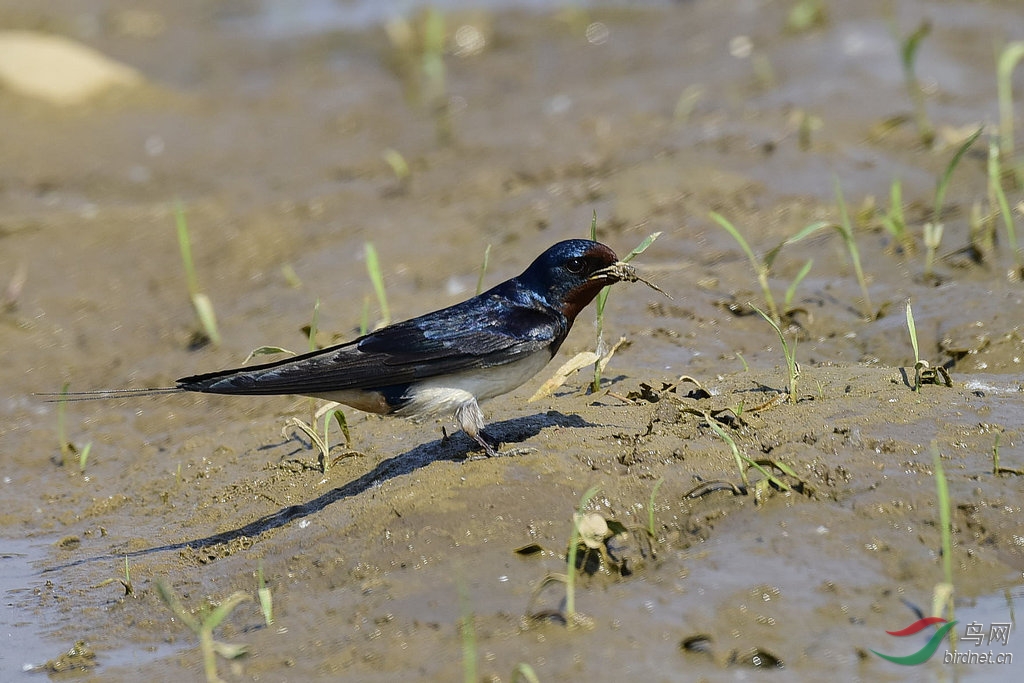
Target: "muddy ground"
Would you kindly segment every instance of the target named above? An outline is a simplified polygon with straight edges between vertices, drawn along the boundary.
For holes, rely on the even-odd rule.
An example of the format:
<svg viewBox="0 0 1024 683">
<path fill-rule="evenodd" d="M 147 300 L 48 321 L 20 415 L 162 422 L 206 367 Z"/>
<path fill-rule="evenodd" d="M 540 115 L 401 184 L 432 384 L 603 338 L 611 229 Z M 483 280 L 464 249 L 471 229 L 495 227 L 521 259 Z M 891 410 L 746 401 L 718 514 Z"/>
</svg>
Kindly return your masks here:
<svg viewBox="0 0 1024 683">
<path fill-rule="evenodd" d="M 398 52 L 379 25 L 350 30 L 290 22 L 256 2 L 133 2 L 0 2 L 0 24 L 65 34 L 141 71 L 147 84 L 61 109 L 7 92 L 0 100 L 0 286 L 9 287 L 0 318 L 0 525 L 4 590 L 0 679 L 30 680 L 23 666 L 43 664 L 84 640 L 81 668 L 54 677 L 103 681 L 203 679 L 199 640 L 159 597 L 161 580 L 197 615 L 239 590 L 255 598 L 260 569 L 274 601 L 269 628 L 254 601 L 240 603 L 214 633 L 219 640 L 248 645 L 248 656 L 216 664 L 224 680 L 459 680 L 471 660 L 479 677 L 506 681 L 524 663 L 542 680 L 739 680 L 759 665 L 798 680 L 1021 680 L 1024 637 L 982 648 L 1017 655 L 1013 665 L 943 664 L 941 653 L 917 668 L 896 666 L 870 653 L 914 653 L 930 634 L 901 640 L 885 635 L 928 613 L 943 570 L 934 458 L 939 453 L 950 486 L 956 618 L 989 626 L 1020 613 L 1024 569 L 1021 406 L 1022 286 L 1005 230 L 993 212 L 986 176 L 988 140 L 998 121 L 994 53 L 1024 33 L 1016 1 L 823 2 L 825 15 L 805 29 L 786 26 L 792 2 L 691 2 L 545 13 L 449 12 L 443 84 L 422 75 L 423 51 Z M 492 245 L 487 284 L 515 275 L 553 241 L 585 235 L 596 210 L 600 238 L 623 254 L 655 230 L 664 234 L 637 262 L 675 301 L 639 285 L 616 285 L 607 305 L 606 335 L 625 338 L 595 394 L 582 374 L 547 399 L 525 401 L 561 362 L 594 346 L 594 312 L 586 311 L 550 368 L 516 392 L 484 404 L 494 433 L 519 455 L 478 460 L 461 433 L 443 441 L 440 426 L 347 413 L 355 455 L 339 444 L 326 475 L 309 444 L 283 428 L 288 417 L 309 418 L 309 399 L 180 396 L 71 404 L 64 419 L 68 440 L 91 449 L 84 468 L 59 448 L 57 407 L 32 392 L 167 385 L 182 376 L 239 364 L 257 345 L 305 349 L 303 329 L 319 299 L 319 343 L 356 336 L 366 300 L 373 320 L 381 315 L 364 264 L 364 242 L 377 245 L 393 317 L 400 320 L 472 295 L 485 247 Z M 778 400 L 788 383 L 778 336 L 748 305 L 766 305 L 746 255 L 708 212 L 728 217 L 760 255 L 814 221 L 837 221 L 836 180 L 849 204 L 871 304 L 867 307 L 842 238 L 831 228 L 779 252 L 769 282 L 779 303 L 808 258 L 814 265 L 796 289 L 783 327 L 802 367 L 794 405 Z M 627 562 L 578 577 L 575 620 L 566 626 L 562 583 L 532 595 L 548 574 L 563 572 L 574 512 L 590 487 L 600 487 L 587 508 L 630 529 L 611 545 Z M 200 284 L 216 309 L 224 343 L 193 348 L 196 328 L 174 231 L 174 201 L 185 206 Z M 890 26 L 907 35 L 929 20 L 916 65 L 936 140 L 922 144 Z M 932 277 L 926 277 L 923 225 L 930 218 L 936 181 L 967 134 L 987 126 L 954 173 L 942 215 L 945 230 Z M 788 465 L 779 487 L 743 487 L 736 460 L 712 420 L 751 458 Z M 917 393 L 904 305 L 912 299 L 922 359 L 947 366 L 954 386 L 927 384 Z M 900 244 L 880 224 L 893 180 L 901 179 L 909 242 Z M 996 245 L 978 254 L 967 249 L 974 204 L 998 226 Z M 396 149 L 410 166 L 400 178 L 383 157 Z M 1005 184 L 1010 207 L 1024 198 L 1011 179 Z M 122 589 L 126 554 L 133 594 Z"/>
</svg>

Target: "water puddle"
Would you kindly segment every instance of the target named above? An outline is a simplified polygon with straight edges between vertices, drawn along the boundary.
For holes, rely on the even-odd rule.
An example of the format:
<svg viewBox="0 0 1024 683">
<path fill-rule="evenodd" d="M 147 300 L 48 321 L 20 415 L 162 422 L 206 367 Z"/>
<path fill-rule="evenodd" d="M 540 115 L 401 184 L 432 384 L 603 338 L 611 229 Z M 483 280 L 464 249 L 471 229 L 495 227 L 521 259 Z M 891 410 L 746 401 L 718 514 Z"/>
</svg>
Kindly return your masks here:
<svg viewBox="0 0 1024 683">
<path fill-rule="evenodd" d="M 1017 586 L 968 601 L 959 602 L 956 607 L 957 631 L 958 640 L 955 654 L 949 651 L 949 647 L 941 647 L 934 657 L 947 665 L 956 661 L 957 681 L 1024 681 L 1024 639 L 1019 630 L 1019 625 L 1016 619 L 1018 613 L 1024 606 L 1024 586 Z"/>
<path fill-rule="evenodd" d="M 28 680 L 30 667 L 43 663 L 59 654 L 65 645 L 46 637 L 46 617 L 36 606 L 39 601 L 39 592 L 46 589 L 46 581 L 35 568 L 47 555 L 48 542 L 38 539 L 4 539 L 0 544 L 0 592 L 3 596 L 3 604 L 0 612 L 0 681 Z"/>
<path fill-rule="evenodd" d="M 0 592 L 3 596 L 3 603 L 0 609 L 0 682 L 39 680 L 39 671 L 35 669 L 62 655 L 76 645 L 72 642 L 50 636 L 57 623 L 56 607 L 47 604 L 45 592 L 53 590 L 53 584 L 39 572 L 55 539 L 3 539 L 0 543 Z M 171 655 L 183 649 L 182 644 L 130 645 L 117 649 L 95 648 L 97 669 L 111 667 L 139 667 Z"/>
</svg>

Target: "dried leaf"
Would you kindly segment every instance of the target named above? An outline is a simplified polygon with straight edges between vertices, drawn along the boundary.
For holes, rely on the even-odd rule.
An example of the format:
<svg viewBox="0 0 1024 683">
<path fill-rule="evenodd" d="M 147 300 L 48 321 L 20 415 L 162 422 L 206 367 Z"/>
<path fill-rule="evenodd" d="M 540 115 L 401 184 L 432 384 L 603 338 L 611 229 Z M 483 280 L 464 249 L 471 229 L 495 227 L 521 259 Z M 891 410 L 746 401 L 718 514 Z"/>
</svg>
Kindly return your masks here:
<svg viewBox="0 0 1024 683">
<path fill-rule="evenodd" d="M 550 395 L 565 383 L 571 375 L 583 368 L 593 364 L 601 359 L 594 351 L 585 351 L 576 355 L 560 367 L 551 378 L 542 385 L 527 402 L 532 402 Z"/>
</svg>

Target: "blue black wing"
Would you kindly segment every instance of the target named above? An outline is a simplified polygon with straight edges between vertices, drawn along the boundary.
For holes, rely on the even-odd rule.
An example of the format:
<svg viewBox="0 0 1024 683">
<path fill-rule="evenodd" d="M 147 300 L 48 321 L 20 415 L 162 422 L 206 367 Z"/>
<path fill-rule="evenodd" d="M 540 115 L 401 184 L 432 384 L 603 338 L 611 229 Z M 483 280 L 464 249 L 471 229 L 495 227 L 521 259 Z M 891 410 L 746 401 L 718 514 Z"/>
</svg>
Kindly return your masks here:
<svg viewBox="0 0 1024 683">
<path fill-rule="evenodd" d="M 257 395 L 318 394 L 351 389 L 377 388 L 407 383 L 443 374 L 510 363 L 530 354 L 545 351 L 553 355 L 568 333 L 569 324 L 559 312 L 549 308 L 509 304 L 508 299 L 485 294 L 449 308 L 386 327 L 353 341 L 281 361 L 182 378 L 177 383 L 179 389 L 211 393 Z"/>
</svg>

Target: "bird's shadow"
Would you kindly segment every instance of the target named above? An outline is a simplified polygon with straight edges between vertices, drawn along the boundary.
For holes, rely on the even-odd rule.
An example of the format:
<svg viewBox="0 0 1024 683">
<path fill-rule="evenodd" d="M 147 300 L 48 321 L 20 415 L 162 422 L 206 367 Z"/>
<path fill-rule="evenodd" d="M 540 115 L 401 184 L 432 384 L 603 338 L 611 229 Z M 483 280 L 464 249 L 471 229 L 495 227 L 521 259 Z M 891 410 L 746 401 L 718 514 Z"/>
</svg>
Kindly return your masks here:
<svg viewBox="0 0 1024 683">
<path fill-rule="evenodd" d="M 475 442 L 462 434 L 450 439 L 438 439 L 418 446 L 406 452 L 384 460 L 367 473 L 304 503 L 288 506 L 237 528 L 203 537 L 124 553 L 115 553 L 116 557 L 139 557 L 161 552 L 189 549 L 196 550 L 227 543 L 242 537 L 252 538 L 318 512 L 335 502 L 355 496 L 387 480 L 410 473 L 436 460 L 460 461 L 474 455 Z M 492 423 L 487 428 L 488 435 L 503 443 L 518 443 L 535 436 L 547 427 L 597 427 L 579 416 L 550 411 L 549 412 Z M 43 574 L 98 561 L 109 561 L 112 555 L 101 555 L 76 560 L 44 569 Z"/>
</svg>

